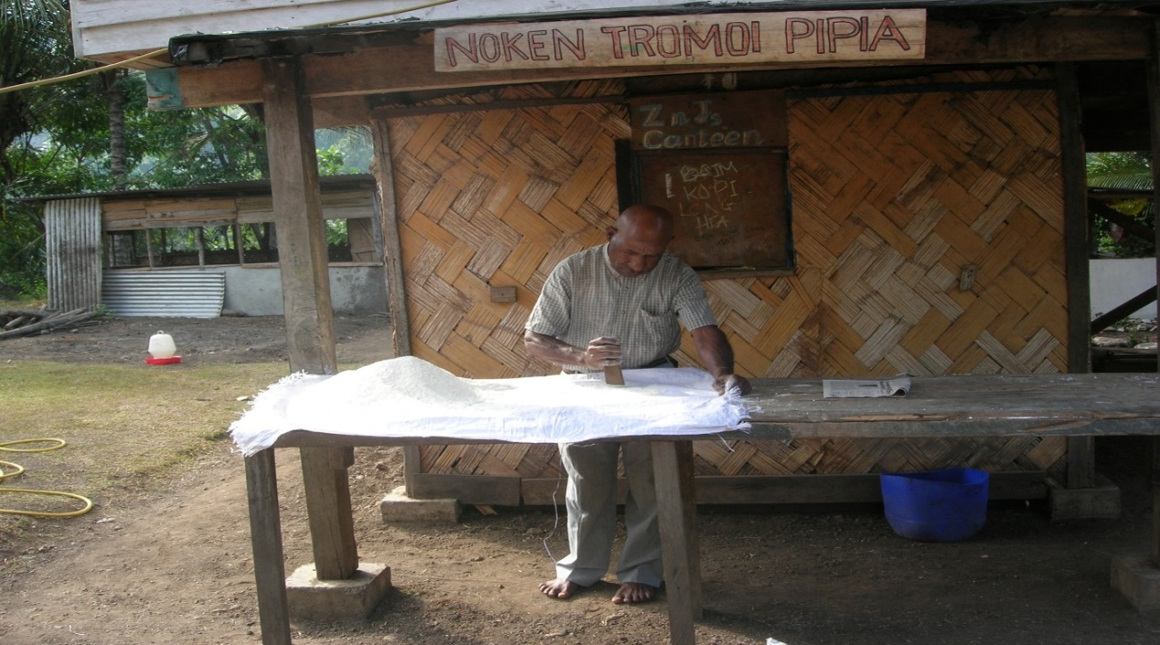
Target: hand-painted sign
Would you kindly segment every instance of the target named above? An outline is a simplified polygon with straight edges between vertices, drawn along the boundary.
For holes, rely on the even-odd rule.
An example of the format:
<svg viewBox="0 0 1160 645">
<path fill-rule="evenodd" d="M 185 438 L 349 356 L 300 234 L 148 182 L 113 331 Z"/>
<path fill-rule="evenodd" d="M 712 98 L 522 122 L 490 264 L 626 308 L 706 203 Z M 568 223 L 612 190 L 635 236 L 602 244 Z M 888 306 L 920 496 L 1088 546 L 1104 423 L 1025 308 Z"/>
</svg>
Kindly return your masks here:
<svg viewBox="0 0 1160 645">
<path fill-rule="evenodd" d="M 850 10 L 844 11 L 724 14 L 636 17 L 540 23 L 485 23 L 435 29 L 435 67 L 437 71 L 473 71 L 540 68 L 763 63 L 817 63 L 839 61 L 922 59 L 925 53 L 926 13 L 923 9 L 871 10 Z"/>
<path fill-rule="evenodd" d="M 688 150 L 722 148 L 756 148 L 783 147 L 787 145 L 785 100 L 784 92 L 772 90 L 760 91 L 705 93 L 694 95 L 673 95 L 657 97 L 637 97 L 629 100 L 632 131 L 631 145 L 635 150 Z"/>
</svg>

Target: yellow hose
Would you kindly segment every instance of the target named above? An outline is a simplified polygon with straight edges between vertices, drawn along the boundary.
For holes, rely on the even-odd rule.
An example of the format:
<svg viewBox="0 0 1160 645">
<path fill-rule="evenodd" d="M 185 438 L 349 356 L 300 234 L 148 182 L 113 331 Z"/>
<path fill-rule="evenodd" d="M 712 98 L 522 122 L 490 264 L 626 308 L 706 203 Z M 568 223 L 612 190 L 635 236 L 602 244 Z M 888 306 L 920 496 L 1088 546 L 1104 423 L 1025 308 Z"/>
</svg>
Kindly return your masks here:
<svg viewBox="0 0 1160 645">
<path fill-rule="evenodd" d="M 93 502 L 88 498 L 72 493 L 56 491 L 16 488 L 0 488 L 0 494 L 7 493 L 16 493 L 63 497 L 79 500 L 85 505 L 79 510 L 59 512 L 35 511 L 0 508 L 0 513 L 22 515 L 37 517 L 75 517 L 86 513 L 93 508 Z M 25 453 L 38 452 L 45 452 L 62 448 L 67 445 L 64 440 L 57 438 L 36 438 L 4 442 L 0 443 L 0 451 Z M 0 481 L 6 478 L 13 477 L 23 473 L 25 469 L 18 464 L 6 461 L 0 461 Z M 55 445 L 30 448 L 14 448 L 20 445 L 50 443 Z M 8 467 L 16 469 L 12 472 L 5 472 L 3 467 Z"/>
</svg>

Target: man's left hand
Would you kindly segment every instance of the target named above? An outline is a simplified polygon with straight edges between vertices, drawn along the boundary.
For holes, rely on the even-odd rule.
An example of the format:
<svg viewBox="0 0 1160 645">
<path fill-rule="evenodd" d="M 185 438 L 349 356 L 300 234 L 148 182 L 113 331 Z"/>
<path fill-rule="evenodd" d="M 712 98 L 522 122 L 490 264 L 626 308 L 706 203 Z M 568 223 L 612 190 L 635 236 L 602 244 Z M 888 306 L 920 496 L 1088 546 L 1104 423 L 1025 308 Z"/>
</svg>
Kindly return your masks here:
<svg viewBox="0 0 1160 645">
<path fill-rule="evenodd" d="M 743 395 L 751 392 L 751 386 L 749 382 L 745 377 L 734 374 L 724 374 L 717 377 L 714 382 L 714 388 L 717 393 L 722 395 L 729 390 L 735 388 Z"/>
</svg>

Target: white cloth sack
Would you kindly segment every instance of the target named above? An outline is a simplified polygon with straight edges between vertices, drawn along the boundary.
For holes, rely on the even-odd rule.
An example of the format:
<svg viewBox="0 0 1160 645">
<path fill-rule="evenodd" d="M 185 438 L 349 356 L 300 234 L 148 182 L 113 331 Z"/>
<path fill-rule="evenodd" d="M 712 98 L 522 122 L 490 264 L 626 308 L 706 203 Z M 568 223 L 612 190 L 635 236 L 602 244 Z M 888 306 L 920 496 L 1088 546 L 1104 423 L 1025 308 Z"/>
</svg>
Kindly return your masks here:
<svg viewBox="0 0 1160 645">
<path fill-rule="evenodd" d="M 713 389 L 711 374 L 696 368 L 624 370 L 625 386 L 606 385 L 601 374 L 495 379 L 462 379 L 416 357 L 399 357 L 330 376 L 297 374 L 286 377 L 257 396 L 249 410 L 229 427 L 236 444 L 246 456 L 272 446 L 280 435 L 293 430 L 357 436 L 474 440 L 528 443 L 576 442 L 615 437 L 659 435 L 695 435 L 749 428 L 747 411 L 736 390 L 719 397 Z"/>
</svg>

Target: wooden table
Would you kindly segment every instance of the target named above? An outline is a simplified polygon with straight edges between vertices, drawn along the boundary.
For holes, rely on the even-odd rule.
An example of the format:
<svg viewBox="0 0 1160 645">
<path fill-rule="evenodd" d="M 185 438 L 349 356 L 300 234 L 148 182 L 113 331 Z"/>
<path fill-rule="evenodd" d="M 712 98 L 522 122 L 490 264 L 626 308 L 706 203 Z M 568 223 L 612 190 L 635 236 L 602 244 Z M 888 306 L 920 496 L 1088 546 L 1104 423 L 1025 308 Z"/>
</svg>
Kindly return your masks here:
<svg viewBox="0 0 1160 645">
<path fill-rule="evenodd" d="M 691 440 L 714 437 L 780 440 L 799 438 L 872 438 L 1143 435 L 1160 436 L 1160 376 L 1153 374 L 1057 374 L 1028 376 L 972 375 L 915 378 L 908 397 L 823 399 L 820 379 L 758 379 L 745 401 L 761 408 L 752 417 L 753 429 L 698 437 L 642 437 L 652 442 L 672 644 L 693 645 L 694 623 L 701 615 L 701 593 L 692 470 Z M 291 642 L 273 447 L 245 458 L 255 571 L 263 642 L 271 645 Z M 322 448 L 352 450 L 354 446 L 466 443 L 449 437 L 401 438 L 362 437 L 294 431 L 280 437 L 274 447 Z M 325 500 L 336 507 L 337 525 L 331 533 L 353 538 L 350 498 L 339 493 Z M 1151 564 L 1160 566 L 1160 477 L 1153 477 L 1154 519 Z M 334 464 L 340 472 L 349 462 Z M 1160 465 L 1153 463 L 1153 473 L 1160 473 Z M 319 535 L 312 522 L 312 535 Z"/>
</svg>

